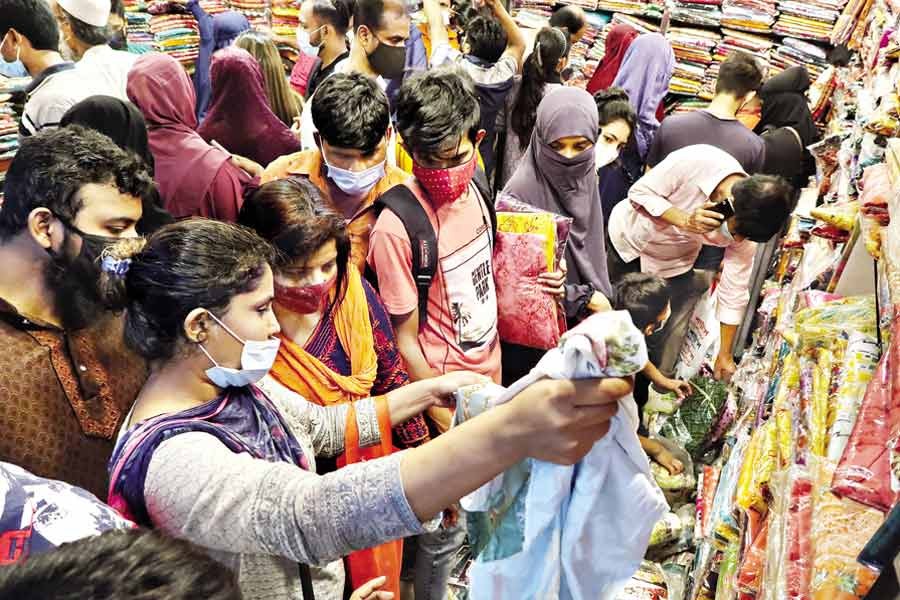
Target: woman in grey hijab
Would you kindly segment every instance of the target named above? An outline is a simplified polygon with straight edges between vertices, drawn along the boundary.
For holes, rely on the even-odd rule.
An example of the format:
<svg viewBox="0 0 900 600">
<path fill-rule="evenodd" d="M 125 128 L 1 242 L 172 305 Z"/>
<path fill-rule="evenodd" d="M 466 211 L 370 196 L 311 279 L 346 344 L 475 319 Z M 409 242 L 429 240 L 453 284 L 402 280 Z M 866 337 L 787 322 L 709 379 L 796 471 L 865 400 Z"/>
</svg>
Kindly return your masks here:
<svg viewBox="0 0 900 600">
<path fill-rule="evenodd" d="M 537 208 L 573 219 L 566 251 L 567 282 L 564 306 L 569 324 L 574 325 L 596 311 L 608 309 L 612 291 L 607 270 L 606 239 L 600 194 L 598 188 L 597 169 L 616 160 L 621 149 L 628 141 L 634 129 L 635 115 L 621 89 L 615 89 L 599 94 L 595 101 L 587 91 L 572 87 L 565 87 L 549 93 L 539 105 L 536 122 L 529 145 L 518 167 L 500 195 L 520 201 Z M 527 373 L 542 353 L 507 344 L 502 348 L 504 380 L 514 381 L 517 375 Z"/>
</svg>

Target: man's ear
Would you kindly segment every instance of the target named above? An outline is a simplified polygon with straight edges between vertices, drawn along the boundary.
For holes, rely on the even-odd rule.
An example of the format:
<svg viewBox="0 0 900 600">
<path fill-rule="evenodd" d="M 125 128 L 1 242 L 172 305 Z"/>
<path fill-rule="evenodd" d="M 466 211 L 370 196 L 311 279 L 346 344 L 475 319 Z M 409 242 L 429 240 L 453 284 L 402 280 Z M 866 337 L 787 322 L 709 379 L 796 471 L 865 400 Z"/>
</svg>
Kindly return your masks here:
<svg viewBox="0 0 900 600">
<path fill-rule="evenodd" d="M 27 221 L 27 230 L 36 243 L 46 251 L 52 248 L 52 238 L 56 228 L 62 226 L 49 209 L 45 207 L 39 207 L 32 210 L 29 214 Z"/>
<path fill-rule="evenodd" d="M 486 135 L 486 131 L 483 129 L 479 129 L 476 135 L 475 141 L 475 145 L 476 149 L 477 149 L 481 142 L 482 142 Z"/>
</svg>

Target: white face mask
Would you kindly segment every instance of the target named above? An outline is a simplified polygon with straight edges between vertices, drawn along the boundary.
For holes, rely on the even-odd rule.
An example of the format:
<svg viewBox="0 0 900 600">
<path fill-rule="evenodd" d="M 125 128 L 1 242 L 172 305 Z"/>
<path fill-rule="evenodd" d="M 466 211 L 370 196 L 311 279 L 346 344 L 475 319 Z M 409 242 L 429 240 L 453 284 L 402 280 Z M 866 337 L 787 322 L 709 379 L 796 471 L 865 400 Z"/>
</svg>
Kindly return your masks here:
<svg viewBox="0 0 900 600">
<path fill-rule="evenodd" d="M 599 141 L 595 144 L 595 156 L 596 168 L 599 169 L 608 165 L 615 161 L 619 155 L 619 151 L 617 146 L 609 145 Z"/>
<path fill-rule="evenodd" d="M 219 319 L 213 313 L 209 312 L 210 316 L 230 335 L 243 345 L 241 357 L 241 369 L 235 369 L 220 366 L 204 347 L 200 345 L 201 349 L 214 366 L 206 370 L 206 374 L 212 383 L 220 388 L 237 387 L 244 387 L 258 382 L 270 371 L 276 359 L 280 345 L 280 340 L 274 338 L 264 341 L 244 341 Z"/>
<path fill-rule="evenodd" d="M 728 226 L 728 221 L 727 219 L 722 222 L 720 228 L 720 232 L 728 241 L 732 242 L 736 241 Z"/>
<path fill-rule="evenodd" d="M 312 32 L 308 32 L 301 27 L 298 27 L 296 31 L 296 41 L 301 52 L 309 56 L 317 57 L 321 48 L 324 39 L 320 41 L 319 45 L 315 45 L 311 44 L 311 34 L 321 30 L 325 26 L 321 26 Z"/>
</svg>

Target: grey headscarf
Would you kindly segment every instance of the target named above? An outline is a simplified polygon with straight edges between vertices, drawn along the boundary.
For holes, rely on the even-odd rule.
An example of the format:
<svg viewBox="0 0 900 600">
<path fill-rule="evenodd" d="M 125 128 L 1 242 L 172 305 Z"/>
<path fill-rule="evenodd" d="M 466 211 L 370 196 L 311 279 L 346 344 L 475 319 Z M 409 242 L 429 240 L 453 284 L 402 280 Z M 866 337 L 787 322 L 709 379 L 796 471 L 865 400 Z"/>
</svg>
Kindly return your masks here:
<svg viewBox="0 0 900 600">
<path fill-rule="evenodd" d="M 605 233 L 593 147 L 572 158 L 563 157 L 550 146 L 552 142 L 567 136 L 582 136 L 596 143 L 599 134 L 598 113 L 594 99 L 586 91 L 572 87 L 564 87 L 548 94 L 539 105 L 536 123 L 529 146 L 520 164 L 502 193 L 538 208 L 572 218 L 573 222 L 566 252 L 569 284 L 577 285 L 590 284 L 596 290 L 609 297 L 611 290 L 607 268 Z"/>
</svg>

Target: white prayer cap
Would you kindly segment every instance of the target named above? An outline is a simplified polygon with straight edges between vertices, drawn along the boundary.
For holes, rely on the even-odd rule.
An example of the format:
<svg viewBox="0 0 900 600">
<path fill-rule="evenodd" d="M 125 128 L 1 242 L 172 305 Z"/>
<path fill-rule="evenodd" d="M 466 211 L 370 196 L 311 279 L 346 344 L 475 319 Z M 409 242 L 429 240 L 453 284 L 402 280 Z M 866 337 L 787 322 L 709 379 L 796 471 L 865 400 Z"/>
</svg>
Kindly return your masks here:
<svg viewBox="0 0 900 600">
<path fill-rule="evenodd" d="M 111 4 L 110 0 L 57 0 L 60 7 L 65 10 L 68 14 L 89 25 L 98 27 L 102 27 L 107 25 L 111 9 Z"/>
</svg>

